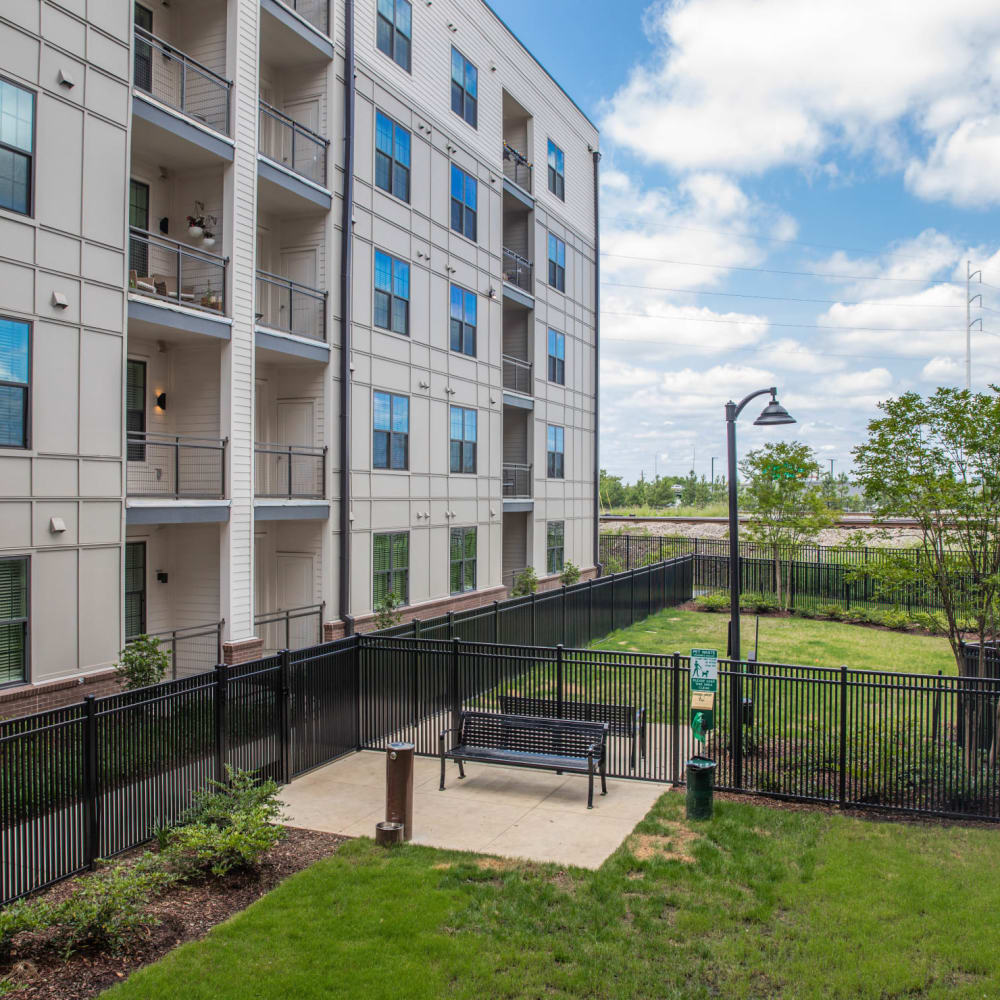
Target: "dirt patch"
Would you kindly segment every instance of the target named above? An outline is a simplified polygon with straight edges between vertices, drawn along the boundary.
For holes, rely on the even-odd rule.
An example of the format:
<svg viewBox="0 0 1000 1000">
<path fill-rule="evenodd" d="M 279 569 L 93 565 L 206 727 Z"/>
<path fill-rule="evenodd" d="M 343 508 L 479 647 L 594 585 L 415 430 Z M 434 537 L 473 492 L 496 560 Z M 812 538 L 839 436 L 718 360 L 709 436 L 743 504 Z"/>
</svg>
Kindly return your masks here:
<svg viewBox="0 0 1000 1000">
<path fill-rule="evenodd" d="M 680 861 L 686 863 L 694 863 L 695 859 L 689 849 L 695 842 L 701 839 L 697 833 L 678 823 L 665 823 L 660 823 L 665 834 L 633 834 L 628 841 L 629 851 L 640 861 L 659 859 Z"/>
<path fill-rule="evenodd" d="M 228 878 L 177 887 L 152 903 L 149 909 L 161 922 L 136 938 L 133 948 L 121 955 L 110 956 L 95 952 L 83 951 L 66 960 L 48 953 L 34 953 L 27 946 L 22 954 L 15 951 L 12 966 L 0 966 L 0 995 L 5 985 L 17 1000 L 84 1000 L 94 997 L 140 968 L 155 961 L 180 944 L 203 937 L 214 926 L 247 907 L 291 875 L 334 853 L 346 838 L 322 832 L 289 828 L 288 837 L 269 851 L 257 872 L 236 874 Z M 44 895 L 54 902 L 67 896 L 74 888 L 75 880 L 67 880 Z"/>
<path fill-rule="evenodd" d="M 483 871 L 489 871 L 504 872 L 516 869 L 521 867 L 520 863 L 513 859 L 509 859 L 496 857 L 478 857 L 475 862 L 478 868 Z"/>
</svg>

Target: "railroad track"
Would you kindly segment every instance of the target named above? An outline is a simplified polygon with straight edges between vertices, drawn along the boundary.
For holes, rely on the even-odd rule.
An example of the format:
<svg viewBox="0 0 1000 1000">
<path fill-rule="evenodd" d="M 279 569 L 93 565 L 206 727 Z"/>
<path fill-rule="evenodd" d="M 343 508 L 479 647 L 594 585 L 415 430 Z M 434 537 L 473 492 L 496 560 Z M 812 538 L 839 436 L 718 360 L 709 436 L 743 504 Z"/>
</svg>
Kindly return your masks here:
<svg viewBox="0 0 1000 1000">
<path fill-rule="evenodd" d="M 728 516 L 647 516 L 602 514 L 600 519 L 601 523 L 632 524 L 646 523 L 665 524 L 728 524 Z M 869 514 L 844 514 L 831 526 L 846 528 L 869 527 L 916 527 L 920 524 L 916 519 L 903 517 L 878 519 Z M 749 515 L 739 514 L 741 522 L 748 520 Z"/>
</svg>

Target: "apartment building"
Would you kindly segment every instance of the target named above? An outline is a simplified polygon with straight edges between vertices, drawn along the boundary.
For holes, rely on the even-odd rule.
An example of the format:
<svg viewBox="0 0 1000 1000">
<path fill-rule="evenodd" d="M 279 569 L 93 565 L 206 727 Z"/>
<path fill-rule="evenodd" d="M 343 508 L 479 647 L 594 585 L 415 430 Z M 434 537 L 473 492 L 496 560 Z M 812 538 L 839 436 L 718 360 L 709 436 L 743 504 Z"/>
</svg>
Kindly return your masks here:
<svg viewBox="0 0 1000 1000">
<path fill-rule="evenodd" d="M 122 644 L 142 633 L 159 636 L 180 675 L 366 627 L 377 604 L 391 591 L 411 618 L 502 598 L 525 566 L 551 586 L 567 561 L 596 573 L 596 466 L 598 259 L 596 128 L 482 0 L 14 0 L 0 8 L 0 689 L 0 709 L 24 692 L 52 700 L 82 684 L 105 685 Z"/>
</svg>

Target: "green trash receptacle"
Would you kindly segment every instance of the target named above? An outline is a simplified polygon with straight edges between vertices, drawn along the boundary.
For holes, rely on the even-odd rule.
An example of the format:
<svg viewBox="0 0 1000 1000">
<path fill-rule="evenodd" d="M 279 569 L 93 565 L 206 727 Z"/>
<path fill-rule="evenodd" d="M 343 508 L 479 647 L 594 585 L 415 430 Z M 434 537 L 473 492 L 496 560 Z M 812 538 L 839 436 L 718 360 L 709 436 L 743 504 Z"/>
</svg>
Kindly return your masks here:
<svg viewBox="0 0 1000 1000">
<path fill-rule="evenodd" d="M 686 819 L 704 820 L 711 819 L 713 814 L 714 773 L 717 765 L 715 761 L 701 756 L 696 756 L 686 761 Z"/>
</svg>

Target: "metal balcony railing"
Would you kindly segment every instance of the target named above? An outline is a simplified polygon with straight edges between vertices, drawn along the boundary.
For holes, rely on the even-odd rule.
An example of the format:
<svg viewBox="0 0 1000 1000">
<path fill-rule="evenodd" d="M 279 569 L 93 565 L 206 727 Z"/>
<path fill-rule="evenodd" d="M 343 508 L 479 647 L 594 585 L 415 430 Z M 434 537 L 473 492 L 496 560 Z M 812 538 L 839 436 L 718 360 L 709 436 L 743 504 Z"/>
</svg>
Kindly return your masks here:
<svg viewBox="0 0 1000 1000">
<path fill-rule="evenodd" d="M 532 189 L 532 165 L 524 155 L 504 140 L 503 145 L 503 170 L 504 176 L 526 191 L 530 193 Z"/>
<path fill-rule="evenodd" d="M 256 274 L 256 319 L 259 324 L 274 329 L 321 341 L 326 341 L 326 305 L 327 293 L 274 274 L 258 270 Z"/>
<path fill-rule="evenodd" d="M 228 439 L 208 439 L 153 432 L 128 432 L 127 437 L 127 495 L 133 497 L 149 497 L 183 499 L 222 499 L 225 494 L 225 450 Z"/>
<path fill-rule="evenodd" d="M 230 135 L 230 108 L 231 82 L 138 25 L 134 30 L 133 84 L 136 88 L 149 94 L 160 102 L 188 116 L 225 135 Z"/>
<path fill-rule="evenodd" d="M 255 631 L 264 644 L 265 655 L 284 649 L 299 649 L 323 642 L 323 617 L 325 602 L 318 604 L 280 610 L 255 615 L 254 620 Z"/>
<path fill-rule="evenodd" d="M 282 0 L 283 3 L 323 33 L 329 35 L 329 0 Z"/>
<path fill-rule="evenodd" d="M 207 624 L 185 627 L 146 634 L 159 641 L 160 648 L 167 652 L 170 659 L 169 678 L 173 679 L 209 671 L 222 661 L 222 639 L 225 620 Z M 131 642 L 139 636 L 127 636 L 126 644 Z"/>
<path fill-rule="evenodd" d="M 533 263 L 515 252 L 507 248 L 503 248 L 502 267 L 502 276 L 504 281 L 516 286 L 529 294 L 533 295 Z"/>
<path fill-rule="evenodd" d="M 129 291 L 190 307 L 224 314 L 226 307 L 226 278 L 228 258 L 134 227 L 129 228 Z"/>
<path fill-rule="evenodd" d="M 503 387 L 509 390 L 529 395 L 533 394 L 533 380 L 532 371 L 533 367 L 531 363 L 508 355 L 502 355 L 503 367 Z"/>
<path fill-rule="evenodd" d="M 259 153 L 325 188 L 327 184 L 327 156 L 328 140 L 302 125 L 276 108 L 260 100 Z"/>
<path fill-rule="evenodd" d="M 502 583 L 508 590 L 512 590 L 518 578 L 526 567 L 514 569 L 504 569 L 502 572 Z"/>
<path fill-rule="evenodd" d="M 532 465 L 509 463 L 503 463 L 502 470 L 503 474 L 502 489 L 502 497 L 515 498 L 530 498 L 532 494 Z"/>
<path fill-rule="evenodd" d="M 308 499 L 323 499 L 325 495 L 326 448 L 287 445 L 275 443 L 255 443 L 255 496 L 263 498 Z"/>
</svg>

